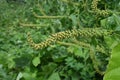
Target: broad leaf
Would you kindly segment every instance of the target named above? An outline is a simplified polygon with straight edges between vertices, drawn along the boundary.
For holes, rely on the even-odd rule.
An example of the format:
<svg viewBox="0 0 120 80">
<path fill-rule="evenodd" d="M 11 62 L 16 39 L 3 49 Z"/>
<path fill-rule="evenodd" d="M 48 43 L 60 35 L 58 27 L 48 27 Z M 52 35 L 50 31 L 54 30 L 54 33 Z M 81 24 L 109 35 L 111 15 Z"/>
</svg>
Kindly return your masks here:
<svg viewBox="0 0 120 80">
<path fill-rule="evenodd" d="M 49 80 L 61 80 L 58 73 L 56 72 L 52 74 L 48 79 Z"/>
<path fill-rule="evenodd" d="M 108 68 L 104 77 L 104 80 L 120 80 L 120 43 L 115 47 L 113 48 L 110 61 L 108 67 Z"/>
<path fill-rule="evenodd" d="M 17 76 L 16 80 L 20 80 L 23 76 L 21 72 L 19 72 Z"/>
<path fill-rule="evenodd" d="M 32 60 L 32 62 L 35 67 L 39 65 L 40 63 L 40 58 L 38 56 L 36 57 Z"/>
</svg>

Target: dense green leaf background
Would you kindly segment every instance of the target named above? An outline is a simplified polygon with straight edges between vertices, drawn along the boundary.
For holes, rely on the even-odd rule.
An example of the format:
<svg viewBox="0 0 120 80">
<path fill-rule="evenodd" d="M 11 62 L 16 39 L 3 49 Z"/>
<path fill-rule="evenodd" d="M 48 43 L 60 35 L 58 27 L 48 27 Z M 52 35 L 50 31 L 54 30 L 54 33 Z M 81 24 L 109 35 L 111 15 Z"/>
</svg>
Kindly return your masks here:
<svg viewBox="0 0 120 80">
<path fill-rule="evenodd" d="M 105 80 L 119 80 L 119 61 L 120 55 L 119 57 L 120 49 L 119 51 L 120 45 L 120 0 L 103 0 L 99 1 L 98 8 L 103 9 L 107 9 L 111 11 L 111 14 L 103 16 L 96 14 L 92 11 L 91 5 L 93 0 L 0 0 L 0 80 L 103 80 L 103 76 Z M 112 34 L 107 36 L 87 38 L 80 36 L 63 40 L 59 42 L 53 44 L 42 49 L 36 50 L 30 46 L 27 40 L 27 32 L 31 33 L 31 37 L 36 44 L 45 40 L 52 34 L 62 31 L 74 29 L 81 29 L 83 28 L 99 28 L 108 30 L 112 30 L 115 32 Z M 95 50 L 95 58 L 98 64 L 98 68 L 102 71 L 106 71 L 105 76 L 98 73 L 94 67 L 95 66 L 90 58 L 90 54 L 91 48 Z M 33 13 L 35 13 L 41 16 L 47 15 L 50 16 L 67 16 L 67 17 L 55 19 L 40 19 L 35 17 Z M 85 44 L 90 46 L 90 48 L 88 47 L 81 46 L 81 42 L 87 43 Z M 34 24 L 37 26 L 24 26 L 20 24 Z"/>
</svg>

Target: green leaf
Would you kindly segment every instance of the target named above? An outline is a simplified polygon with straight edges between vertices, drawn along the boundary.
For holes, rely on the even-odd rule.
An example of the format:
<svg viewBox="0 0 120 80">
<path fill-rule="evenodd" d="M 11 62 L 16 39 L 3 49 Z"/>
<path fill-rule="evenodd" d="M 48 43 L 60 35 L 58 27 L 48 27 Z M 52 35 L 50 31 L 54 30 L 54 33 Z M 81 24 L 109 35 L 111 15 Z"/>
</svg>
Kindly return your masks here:
<svg viewBox="0 0 120 80">
<path fill-rule="evenodd" d="M 70 19 L 71 19 L 74 26 L 78 25 L 77 24 L 77 19 L 76 15 L 72 15 L 74 14 L 70 15 Z"/>
<path fill-rule="evenodd" d="M 82 48 L 78 47 L 75 47 L 74 50 L 74 54 L 77 56 L 84 57 L 84 55 L 82 51 Z"/>
<path fill-rule="evenodd" d="M 75 46 L 71 46 L 67 48 L 67 51 L 71 53 L 74 53 L 75 56 L 83 57 L 84 59 L 85 55 L 83 52 L 81 47 L 76 45 Z"/>
<path fill-rule="evenodd" d="M 120 42 L 118 45 L 113 48 L 110 61 L 106 72 L 104 78 L 104 80 L 120 80 Z"/>
<path fill-rule="evenodd" d="M 49 80 L 61 80 L 59 75 L 58 72 L 56 72 L 52 74 L 48 79 Z"/>
<path fill-rule="evenodd" d="M 74 47 L 73 46 L 69 46 L 67 49 L 68 52 L 73 53 L 74 49 Z"/>
<path fill-rule="evenodd" d="M 102 27 L 104 28 L 111 29 L 115 30 L 120 31 L 120 17 L 118 15 L 114 14 L 111 16 L 101 20 L 100 22 Z"/>
<path fill-rule="evenodd" d="M 119 42 L 115 40 L 114 36 L 110 37 L 111 36 L 105 36 L 104 39 L 105 37 L 105 41 L 110 49 L 114 48 L 118 43 Z"/>
<path fill-rule="evenodd" d="M 115 14 L 113 14 L 114 20 L 115 20 L 117 24 L 116 29 L 118 31 L 120 31 L 120 16 L 119 16 Z"/>
<path fill-rule="evenodd" d="M 120 25 L 120 16 L 119 16 L 115 14 L 113 14 L 114 18 L 118 25 Z"/>
<path fill-rule="evenodd" d="M 36 73 L 34 72 L 35 73 L 29 72 L 23 72 L 22 74 L 24 79 L 27 80 L 36 80 Z"/>
<path fill-rule="evenodd" d="M 16 80 L 20 80 L 23 76 L 24 75 L 20 72 L 19 72 L 17 77 Z"/>
<path fill-rule="evenodd" d="M 36 57 L 32 60 L 32 62 L 35 67 L 39 65 L 40 63 L 40 57 L 38 56 Z"/>
<path fill-rule="evenodd" d="M 100 21 L 102 27 L 106 27 L 106 25 L 107 19 L 104 19 Z"/>
<path fill-rule="evenodd" d="M 37 73 L 36 75 L 37 71 L 36 70 L 32 71 L 31 70 L 29 67 L 24 68 L 24 71 L 22 73 L 22 79 L 27 80 L 36 80 L 36 79 Z M 32 68 L 32 70 L 33 70 L 33 69 Z"/>
</svg>

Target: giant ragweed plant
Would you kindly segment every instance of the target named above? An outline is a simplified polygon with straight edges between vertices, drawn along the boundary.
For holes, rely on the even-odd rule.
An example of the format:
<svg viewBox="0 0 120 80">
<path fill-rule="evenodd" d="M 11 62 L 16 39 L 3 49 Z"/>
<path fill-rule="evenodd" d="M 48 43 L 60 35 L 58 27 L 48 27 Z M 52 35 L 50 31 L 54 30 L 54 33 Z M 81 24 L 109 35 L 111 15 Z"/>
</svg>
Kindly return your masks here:
<svg viewBox="0 0 120 80">
<path fill-rule="evenodd" d="M 32 47 L 34 47 L 36 49 L 41 49 L 46 47 L 50 45 L 55 42 L 68 38 L 73 37 L 79 37 L 77 36 L 85 37 L 89 37 L 87 38 L 92 37 L 96 37 L 109 35 L 114 31 L 105 30 L 107 29 L 95 28 L 82 28 L 84 29 L 80 29 L 76 30 L 78 29 L 69 30 L 61 32 L 55 33 L 57 34 L 52 34 L 48 39 L 42 42 L 37 44 L 35 43 L 34 42 L 30 36 L 30 33 L 28 33 L 28 41 Z"/>
<path fill-rule="evenodd" d="M 63 31 L 64 32 L 59 32 L 55 34 L 52 34 L 49 38 L 44 41 L 40 43 L 34 43 L 34 42 L 31 37 L 29 32 L 28 35 L 28 41 L 33 48 L 38 49 L 42 49 L 51 45 L 53 45 L 51 44 L 57 42 L 61 44 L 61 42 L 58 42 L 64 39 L 67 39 L 73 37 L 78 37 L 80 36 L 84 38 L 87 37 L 88 39 L 94 37 L 99 37 L 111 35 L 113 32 L 112 30 L 108 30 L 99 28 L 82 28 L 84 29 L 80 29 L 76 30 L 78 29 Z M 97 72 L 102 75 L 104 74 L 104 72 L 98 69 L 100 68 L 97 66 L 99 66 L 95 58 L 95 54 L 98 49 L 99 52 L 103 52 L 103 53 L 105 52 L 103 48 L 101 48 L 97 47 L 96 50 L 96 52 L 93 47 L 90 47 L 92 46 L 88 43 L 79 43 L 80 45 L 81 46 L 85 48 L 89 48 L 90 52 L 88 53 L 90 53 L 90 57 L 93 63 L 94 67 L 96 71 Z M 64 44 L 63 42 L 62 44 Z"/>
<path fill-rule="evenodd" d="M 37 50 L 40 49 L 44 49 L 42 48 L 48 47 L 53 44 L 56 43 L 62 44 L 65 45 L 67 44 L 68 46 L 69 44 L 61 42 L 59 42 L 65 39 L 76 37 L 81 37 L 83 39 L 90 39 L 94 37 L 96 38 L 99 37 L 107 36 L 112 34 L 113 32 L 113 30 L 109 30 L 100 28 L 82 28 L 80 29 L 74 29 L 63 31 L 56 33 L 55 33 L 48 37 L 49 38 L 44 41 L 39 43 L 35 43 L 30 35 L 29 31 L 28 34 L 28 41 L 31 46 Z M 106 53 L 105 49 L 104 51 L 104 45 L 101 49 L 101 47 L 93 48 L 91 44 L 87 43 L 84 43 L 80 41 L 79 43 L 81 44 L 79 45 L 85 48 L 89 48 L 90 52 L 89 50 L 91 60 L 92 60 L 94 67 L 96 71 L 97 72 L 102 75 L 104 74 L 104 72 L 100 70 L 98 66 L 100 66 L 97 62 L 95 56 L 96 52 Z M 35 17 L 39 19 L 61 19 L 65 18 L 67 19 L 71 19 L 73 20 L 75 16 L 72 17 L 68 15 L 66 16 L 48 16 L 45 12 L 45 11 L 41 5 L 40 3 L 38 6 L 39 8 L 40 13 L 41 11 L 42 17 L 40 14 L 40 16 L 35 12 L 34 11 L 32 12 L 34 16 Z M 96 14 L 103 16 L 109 15 L 110 13 L 110 11 L 108 10 L 102 10 L 98 8 L 98 6 L 99 0 L 93 0 L 92 3 L 91 8 L 92 6 L 92 11 Z M 62 0 L 62 2 L 64 2 L 66 4 L 72 5 L 74 6 L 79 6 L 77 7 L 81 6 L 77 3 L 67 0 Z M 32 25 L 24 24 L 20 24 L 23 26 L 38 26 L 33 24 Z M 87 1 L 85 2 L 83 6 L 84 6 L 84 10 L 86 6 L 87 8 Z M 78 13 L 80 12 L 78 11 L 74 11 Z M 80 25 L 79 26 L 80 28 Z"/>
<path fill-rule="evenodd" d="M 103 10 L 102 10 L 98 8 L 98 4 L 100 0 L 93 0 L 92 2 L 92 6 L 91 4 L 92 9 L 94 12 L 95 13 L 99 15 L 106 16 L 110 14 L 110 10 L 105 10 L 107 9 Z"/>
</svg>

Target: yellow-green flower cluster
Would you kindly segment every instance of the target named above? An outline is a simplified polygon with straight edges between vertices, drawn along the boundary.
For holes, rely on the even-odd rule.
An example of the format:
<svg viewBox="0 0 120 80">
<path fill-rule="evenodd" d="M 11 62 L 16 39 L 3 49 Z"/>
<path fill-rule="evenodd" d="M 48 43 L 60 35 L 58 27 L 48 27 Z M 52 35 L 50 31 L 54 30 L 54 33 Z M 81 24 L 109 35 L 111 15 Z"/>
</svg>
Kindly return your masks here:
<svg viewBox="0 0 120 80">
<path fill-rule="evenodd" d="M 109 14 L 110 12 L 107 10 L 101 10 L 97 7 L 98 3 L 98 1 L 101 1 L 99 0 L 93 0 L 92 4 L 91 8 L 92 6 L 92 9 L 96 14 L 105 16 Z"/>
<path fill-rule="evenodd" d="M 94 37 L 100 36 L 107 35 L 112 33 L 112 31 L 104 30 L 106 29 L 95 28 L 91 29 L 93 28 L 85 28 L 81 29 L 77 29 L 69 30 L 61 32 L 55 33 L 57 34 L 52 34 L 49 38 L 42 42 L 37 44 L 33 42 L 32 38 L 31 38 L 29 33 L 28 35 L 28 41 L 32 47 L 34 47 L 36 49 L 41 49 L 48 46 L 57 41 L 59 41 L 67 38 L 80 36 L 83 37 L 91 37 L 96 36 Z"/>
</svg>

